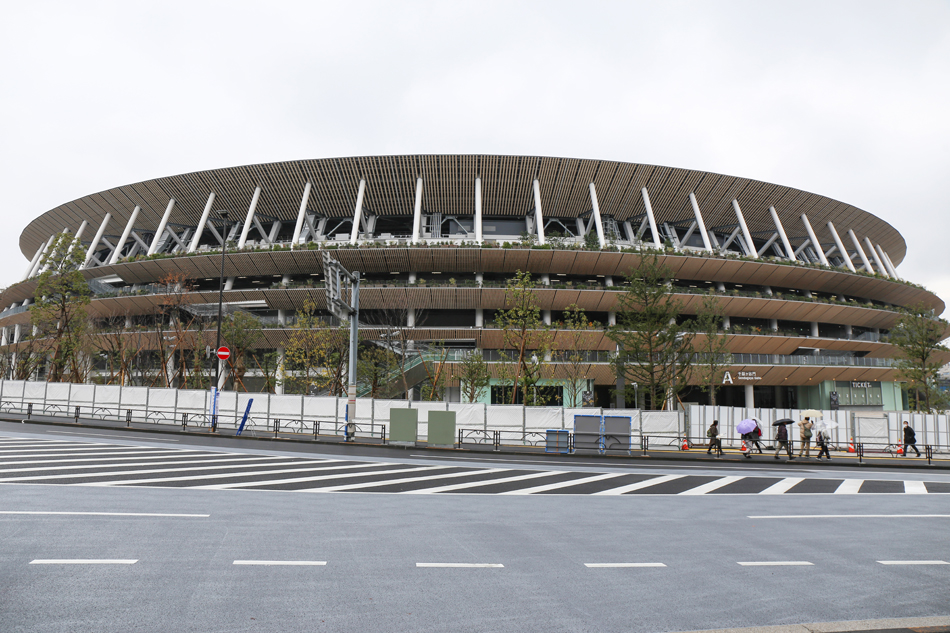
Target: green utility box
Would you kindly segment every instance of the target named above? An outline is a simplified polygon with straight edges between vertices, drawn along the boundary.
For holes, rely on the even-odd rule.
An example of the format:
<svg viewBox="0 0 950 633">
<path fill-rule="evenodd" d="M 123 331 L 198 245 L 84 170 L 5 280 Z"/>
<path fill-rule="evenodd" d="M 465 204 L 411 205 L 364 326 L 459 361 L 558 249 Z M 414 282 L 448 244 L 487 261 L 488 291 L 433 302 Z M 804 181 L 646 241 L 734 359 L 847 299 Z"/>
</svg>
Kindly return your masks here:
<svg viewBox="0 0 950 633">
<path fill-rule="evenodd" d="M 428 440 L 427 442 L 429 446 L 454 446 L 456 439 L 456 412 L 452 411 L 430 411 L 428 414 Z"/>
<path fill-rule="evenodd" d="M 398 409 L 394 408 L 390 410 L 390 419 L 389 442 L 410 442 L 415 443 L 418 438 L 418 409 Z"/>
</svg>

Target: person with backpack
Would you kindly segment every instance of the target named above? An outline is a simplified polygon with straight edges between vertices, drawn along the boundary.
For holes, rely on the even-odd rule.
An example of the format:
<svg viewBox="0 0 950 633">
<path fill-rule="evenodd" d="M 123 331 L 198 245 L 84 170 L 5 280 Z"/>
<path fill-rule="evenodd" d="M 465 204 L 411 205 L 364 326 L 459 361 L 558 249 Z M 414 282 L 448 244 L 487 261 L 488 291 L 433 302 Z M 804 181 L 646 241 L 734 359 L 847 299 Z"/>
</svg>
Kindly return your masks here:
<svg viewBox="0 0 950 633">
<path fill-rule="evenodd" d="M 809 417 L 806 417 L 797 424 L 800 428 L 800 439 L 802 444 L 798 456 L 800 458 L 804 452 L 805 458 L 810 458 L 810 451 L 811 439 L 813 435 L 812 430 L 814 424 Z"/>
<path fill-rule="evenodd" d="M 829 438 L 825 437 L 825 431 L 818 430 L 816 438 L 816 446 L 820 449 L 816 459 L 820 460 L 823 453 L 829 462 L 831 460 L 828 444 Z"/>
<path fill-rule="evenodd" d="M 914 449 L 917 457 L 920 457 L 920 453 L 916 446 L 916 438 L 914 429 L 910 427 L 908 422 L 906 420 L 903 424 L 903 456 L 906 457 L 908 453 L 908 446 Z"/>
<path fill-rule="evenodd" d="M 713 449 L 717 449 L 717 456 L 722 456 L 723 452 L 722 453 L 721 441 L 718 436 L 719 436 L 718 420 L 714 420 L 707 430 L 706 435 L 709 440 L 709 448 L 706 453 L 710 455 Z"/>
<path fill-rule="evenodd" d="M 774 457 L 775 459 L 779 459 L 779 454 L 783 447 L 787 453 L 789 461 L 790 460 L 794 459 L 791 446 L 789 440 L 787 425 L 785 422 L 778 424 L 778 429 L 776 437 L 776 445 Z"/>
</svg>

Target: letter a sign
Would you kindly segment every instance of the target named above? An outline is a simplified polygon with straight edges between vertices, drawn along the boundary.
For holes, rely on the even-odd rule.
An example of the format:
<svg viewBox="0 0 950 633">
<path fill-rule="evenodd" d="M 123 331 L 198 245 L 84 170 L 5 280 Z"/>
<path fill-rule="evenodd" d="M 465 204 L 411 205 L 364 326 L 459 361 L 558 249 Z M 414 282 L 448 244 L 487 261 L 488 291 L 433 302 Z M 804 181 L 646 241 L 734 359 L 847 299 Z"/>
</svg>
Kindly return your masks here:
<svg viewBox="0 0 950 633">
<path fill-rule="evenodd" d="M 731 374 L 731 372 L 727 371 L 725 372 L 724 372 L 722 384 L 734 384 Z"/>
</svg>

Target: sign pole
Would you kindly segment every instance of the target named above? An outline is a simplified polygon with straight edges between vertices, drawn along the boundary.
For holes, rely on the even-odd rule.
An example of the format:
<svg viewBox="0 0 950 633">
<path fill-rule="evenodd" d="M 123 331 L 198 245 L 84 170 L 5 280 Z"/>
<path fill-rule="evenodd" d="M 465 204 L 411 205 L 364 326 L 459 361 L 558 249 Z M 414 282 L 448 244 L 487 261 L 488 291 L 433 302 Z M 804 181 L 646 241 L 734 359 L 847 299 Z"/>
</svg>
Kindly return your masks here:
<svg viewBox="0 0 950 633">
<path fill-rule="evenodd" d="M 347 402 L 345 420 L 345 441 L 352 441 L 356 431 L 356 396 L 358 340 L 359 294 L 359 273 L 347 271 L 325 251 L 323 259 L 325 279 L 327 307 L 340 321 L 348 317 L 350 328 L 350 343 L 348 371 Z M 343 298 L 343 286 L 348 286 L 350 290 L 350 301 L 348 305 Z"/>
</svg>

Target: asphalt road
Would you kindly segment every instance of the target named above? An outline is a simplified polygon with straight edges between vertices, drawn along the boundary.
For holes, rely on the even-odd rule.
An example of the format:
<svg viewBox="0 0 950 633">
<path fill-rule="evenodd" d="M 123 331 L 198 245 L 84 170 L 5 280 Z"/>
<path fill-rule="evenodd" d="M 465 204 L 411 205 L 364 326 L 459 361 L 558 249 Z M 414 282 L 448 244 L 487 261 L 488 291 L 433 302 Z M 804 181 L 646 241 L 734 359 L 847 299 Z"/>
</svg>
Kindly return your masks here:
<svg viewBox="0 0 950 633">
<path fill-rule="evenodd" d="M 363 491 L 324 493 L 282 489 L 80 485 L 48 482 L 0 484 L 0 630 L 5 631 L 675 631 L 845 620 L 948 615 L 950 497 L 940 494 L 897 494 L 884 492 L 797 494 L 397 494 Z M 246 456 L 313 460 L 327 457 L 367 462 L 384 460 L 410 466 L 539 469 L 521 456 L 450 460 L 425 453 L 315 446 L 303 457 L 299 448 L 242 442 L 223 449 Z M 61 440 L 69 445 L 191 449 L 214 454 L 214 438 L 125 436 L 121 433 L 0 424 L 0 438 L 24 438 L 24 444 Z M 593 474 L 685 475 L 713 478 L 750 476 L 744 465 L 651 465 L 544 459 L 544 467 Z M 787 467 L 778 463 L 755 477 L 816 479 L 855 478 L 853 469 Z M 944 473 L 864 469 L 858 475 L 866 480 L 950 482 Z"/>
</svg>

